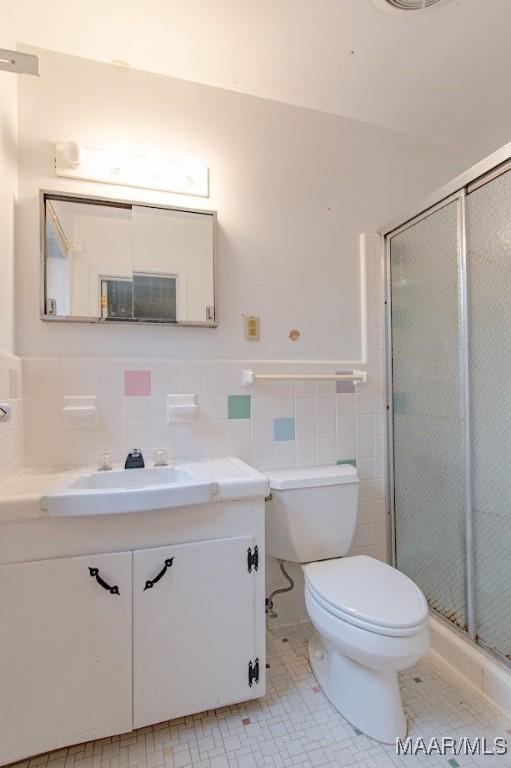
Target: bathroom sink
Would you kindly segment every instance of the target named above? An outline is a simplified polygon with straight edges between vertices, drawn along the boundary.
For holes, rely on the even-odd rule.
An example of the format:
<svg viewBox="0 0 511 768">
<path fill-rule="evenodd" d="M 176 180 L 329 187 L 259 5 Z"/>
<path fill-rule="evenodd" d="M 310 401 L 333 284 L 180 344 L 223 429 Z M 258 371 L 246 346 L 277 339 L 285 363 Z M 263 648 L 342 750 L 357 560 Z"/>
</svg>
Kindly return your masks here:
<svg viewBox="0 0 511 768">
<path fill-rule="evenodd" d="M 147 511 L 179 507 L 209 502 L 216 492 L 217 484 L 212 480 L 198 476 L 185 467 L 175 467 L 147 468 L 89 472 L 76 476 L 67 483 L 53 489 L 41 498 L 41 508 L 54 517 L 100 515 Z"/>
</svg>

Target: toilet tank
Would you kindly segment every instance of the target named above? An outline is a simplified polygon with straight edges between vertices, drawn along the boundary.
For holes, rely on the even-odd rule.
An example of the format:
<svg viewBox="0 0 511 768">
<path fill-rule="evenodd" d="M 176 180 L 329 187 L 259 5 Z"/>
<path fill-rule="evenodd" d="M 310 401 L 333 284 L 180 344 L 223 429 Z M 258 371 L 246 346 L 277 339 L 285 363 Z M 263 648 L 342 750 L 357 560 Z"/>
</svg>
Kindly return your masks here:
<svg viewBox="0 0 511 768">
<path fill-rule="evenodd" d="M 266 506 L 266 553 L 272 557 L 293 562 L 304 563 L 347 555 L 352 542 L 357 518 L 358 496 L 358 473 L 352 465 L 343 464 L 291 470 L 274 471 L 267 473 L 270 481 L 271 497 Z"/>
</svg>

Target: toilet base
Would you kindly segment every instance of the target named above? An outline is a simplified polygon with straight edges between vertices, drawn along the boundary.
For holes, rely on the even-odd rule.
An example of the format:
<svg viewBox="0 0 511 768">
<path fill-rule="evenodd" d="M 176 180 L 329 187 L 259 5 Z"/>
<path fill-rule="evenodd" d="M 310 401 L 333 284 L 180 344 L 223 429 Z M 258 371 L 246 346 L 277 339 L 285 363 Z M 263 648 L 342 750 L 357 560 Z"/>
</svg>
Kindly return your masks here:
<svg viewBox="0 0 511 768">
<path fill-rule="evenodd" d="M 313 672 L 322 690 L 337 710 L 354 726 L 367 735 L 383 743 L 395 744 L 396 738 L 405 738 L 407 730 L 407 724 L 402 705 L 397 672 L 393 671 L 371 669 L 344 655 L 315 631 L 309 643 L 309 658 Z"/>
</svg>

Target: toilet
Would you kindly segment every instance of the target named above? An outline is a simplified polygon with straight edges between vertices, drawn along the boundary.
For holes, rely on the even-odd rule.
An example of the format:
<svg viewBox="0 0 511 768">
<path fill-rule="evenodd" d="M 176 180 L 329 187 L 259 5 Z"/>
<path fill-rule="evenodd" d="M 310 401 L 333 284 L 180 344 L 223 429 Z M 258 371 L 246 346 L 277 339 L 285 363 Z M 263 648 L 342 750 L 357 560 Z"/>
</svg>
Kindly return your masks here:
<svg viewBox="0 0 511 768">
<path fill-rule="evenodd" d="M 412 666 L 423 656 L 429 646 L 428 607 L 423 593 L 407 576 L 379 560 L 364 555 L 345 557 L 350 548 L 356 526 L 359 482 L 356 469 L 351 464 L 269 472 L 271 497 L 267 505 L 267 554 L 278 559 L 302 564 L 305 578 L 305 601 L 314 632 L 309 644 L 309 657 L 313 672 L 321 688 L 338 711 L 357 729 L 381 742 L 392 743 L 406 735 L 407 726 L 399 689 L 398 672 Z"/>
</svg>

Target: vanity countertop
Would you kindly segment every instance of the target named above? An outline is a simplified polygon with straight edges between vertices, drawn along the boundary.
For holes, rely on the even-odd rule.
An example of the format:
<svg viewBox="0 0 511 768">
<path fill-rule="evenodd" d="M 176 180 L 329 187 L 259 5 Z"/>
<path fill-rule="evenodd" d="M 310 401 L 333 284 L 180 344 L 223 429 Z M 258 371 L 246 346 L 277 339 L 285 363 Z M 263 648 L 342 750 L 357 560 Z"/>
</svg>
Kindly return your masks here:
<svg viewBox="0 0 511 768">
<path fill-rule="evenodd" d="M 82 467 L 64 470 L 60 469 L 24 469 L 0 483 L 0 522 L 20 522 L 26 520 L 46 519 L 49 514 L 41 508 L 41 498 L 52 489 L 67 486 L 83 474 L 96 472 L 96 467 Z M 264 496 L 269 495 L 269 481 L 265 476 L 240 460 L 232 457 L 223 457 L 218 459 L 204 460 L 195 462 L 179 463 L 180 467 L 188 469 L 199 477 L 216 483 L 217 489 L 213 501 L 225 501 Z M 138 470 L 125 470 L 131 472 Z"/>
<path fill-rule="evenodd" d="M 40 504 L 41 497 L 52 487 L 72 481 L 85 471 L 93 471 L 93 467 L 68 470 L 34 469 L 25 468 L 0 483 L 0 522 L 7 522 L 38 519 L 47 517 L 47 513 L 41 509 Z"/>
</svg>

